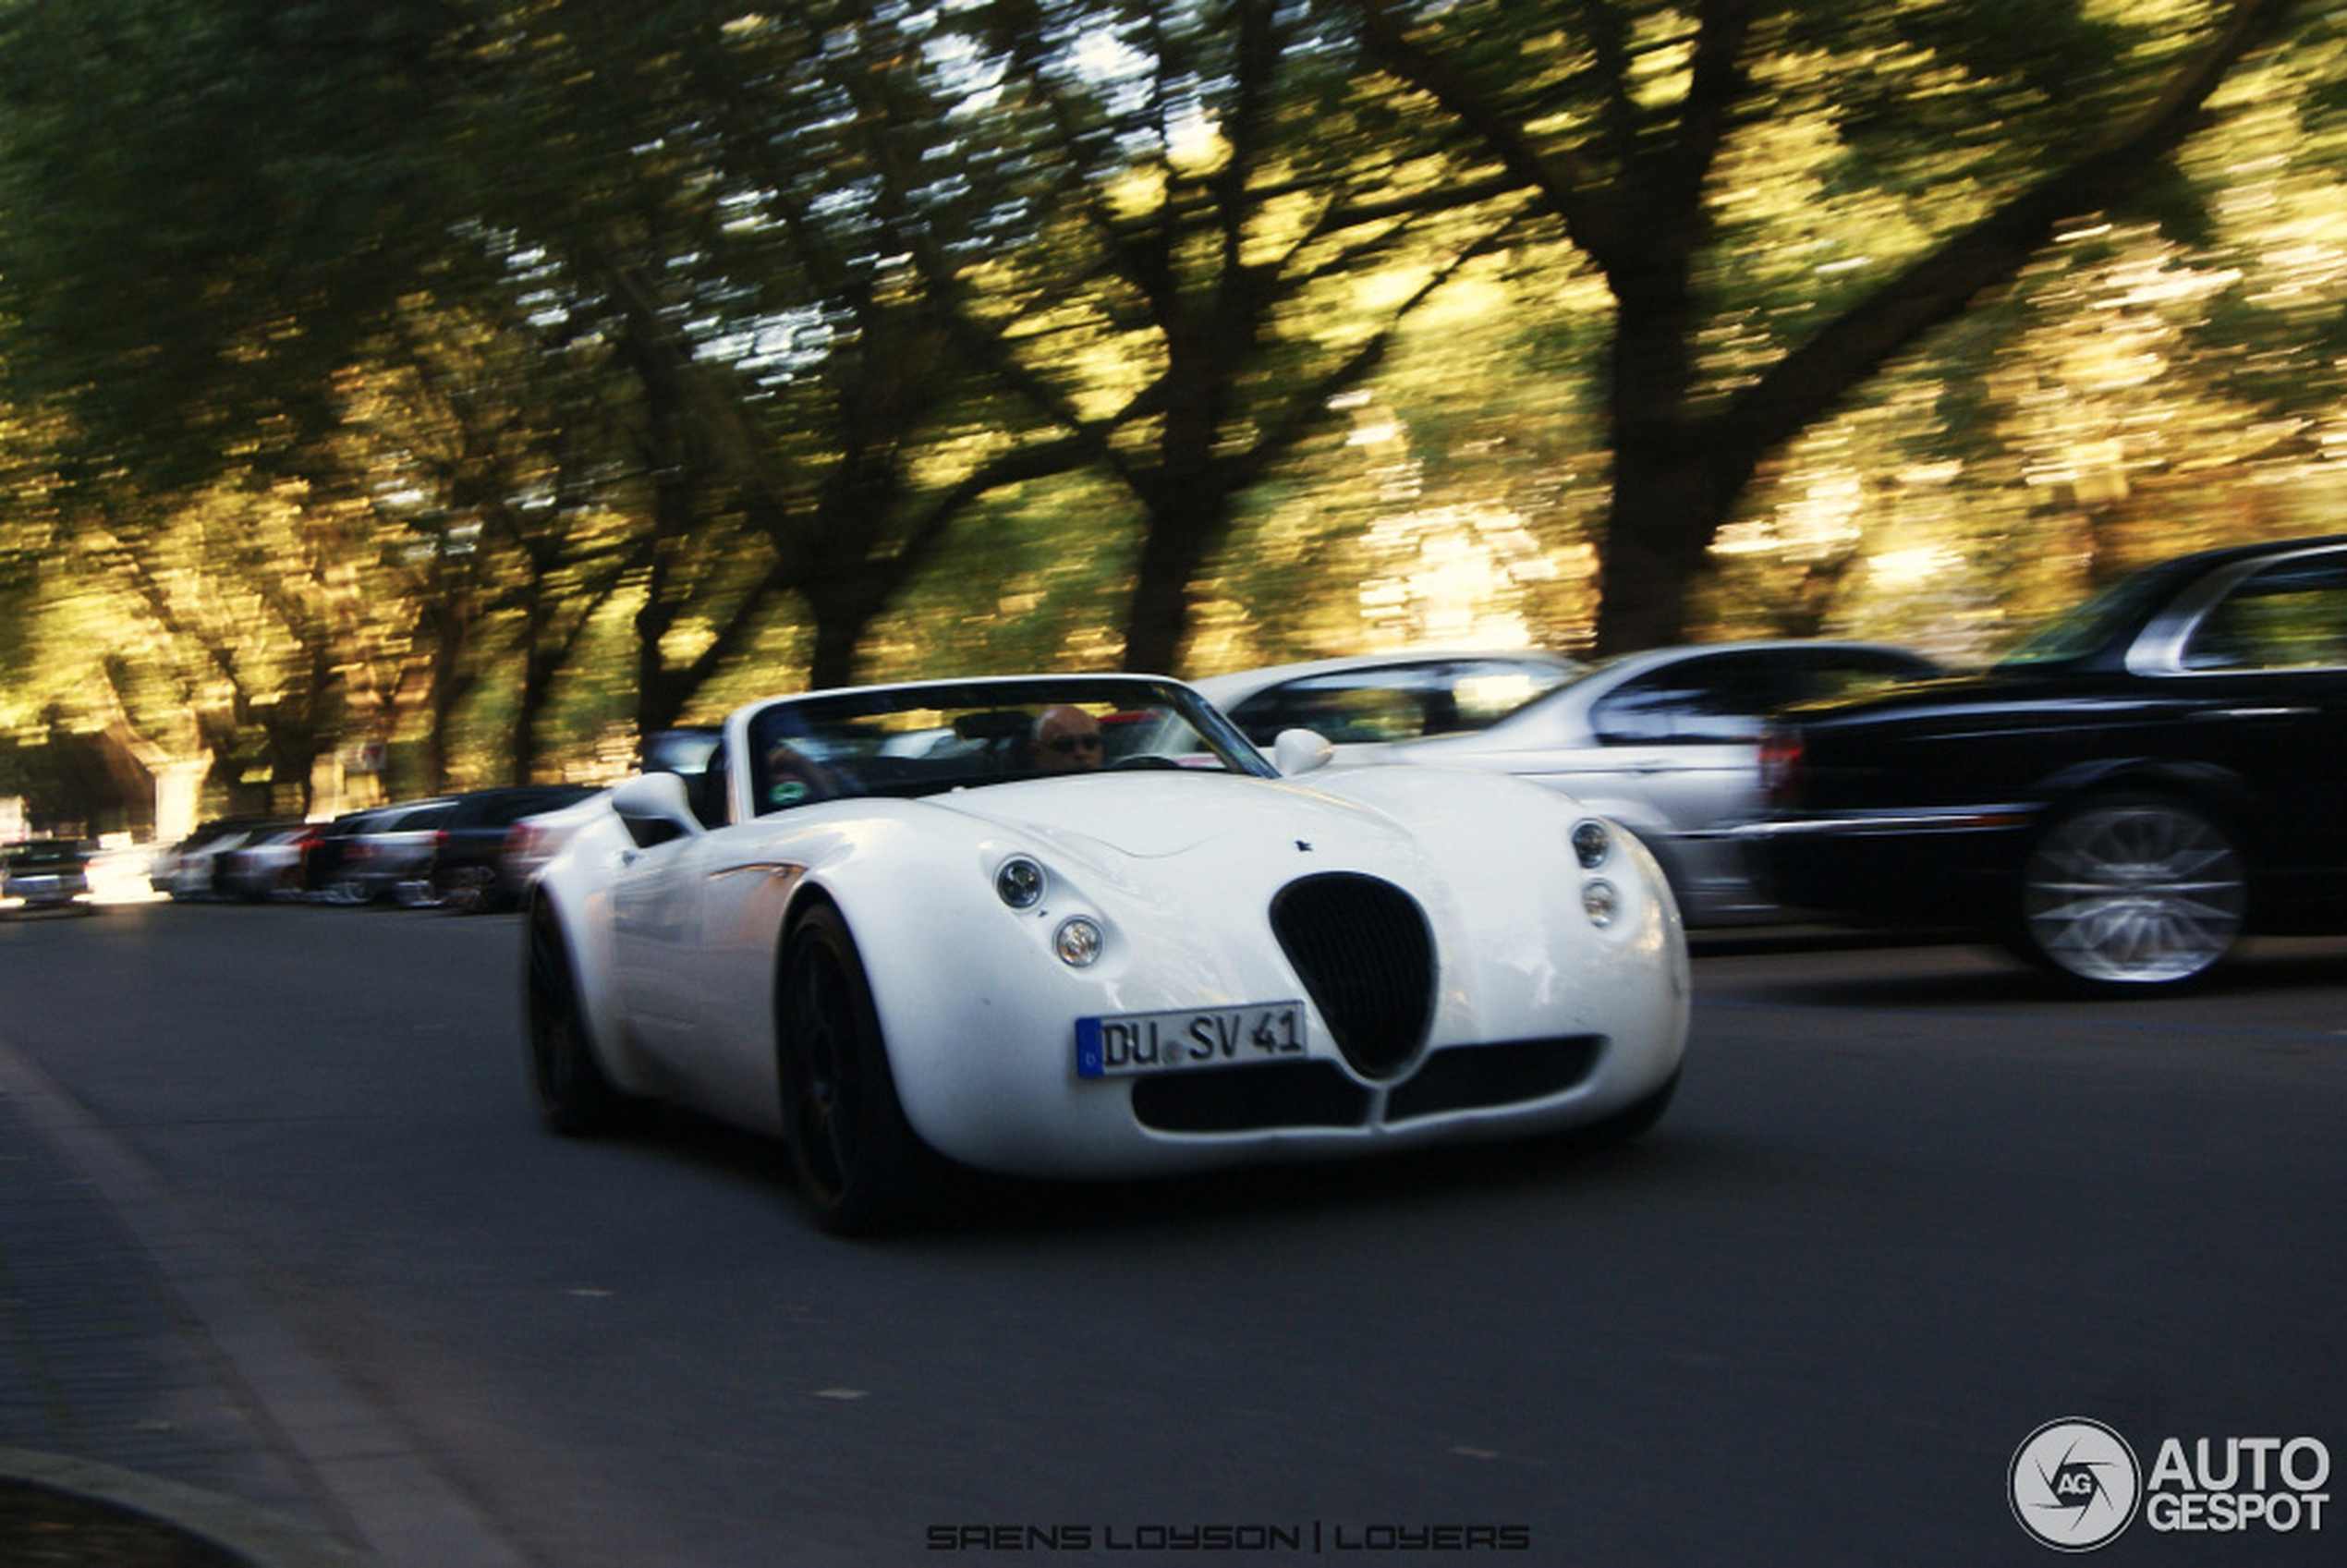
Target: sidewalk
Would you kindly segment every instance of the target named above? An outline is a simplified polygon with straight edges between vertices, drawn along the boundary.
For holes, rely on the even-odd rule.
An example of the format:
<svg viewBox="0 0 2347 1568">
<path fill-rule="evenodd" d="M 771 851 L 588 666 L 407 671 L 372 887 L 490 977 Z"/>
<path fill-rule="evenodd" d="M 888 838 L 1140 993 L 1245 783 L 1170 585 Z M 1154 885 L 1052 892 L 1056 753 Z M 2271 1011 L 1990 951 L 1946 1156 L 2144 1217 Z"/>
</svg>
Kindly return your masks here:
<svg viewBox="0 0 2347 1568">
<path fill-rule="evenodd" d="M 98 1124 L 27 1056 L 0 1040 L 0 1562 L 161 1568 L 347 1568 L 362 1563 L 504 1568 L 521 1561 L 388 1421 L 285 1329 L 221 1242 L 185 1223 L 176 1197 L 124 1142 Z"/>
</svg>

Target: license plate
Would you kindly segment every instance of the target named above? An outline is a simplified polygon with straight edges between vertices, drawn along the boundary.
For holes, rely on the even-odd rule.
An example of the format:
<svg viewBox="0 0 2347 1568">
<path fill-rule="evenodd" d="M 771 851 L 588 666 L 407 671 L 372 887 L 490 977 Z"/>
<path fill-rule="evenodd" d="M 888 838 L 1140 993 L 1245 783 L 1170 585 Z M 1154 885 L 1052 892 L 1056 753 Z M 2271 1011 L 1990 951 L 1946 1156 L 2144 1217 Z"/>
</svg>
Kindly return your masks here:
<svg viewBox="0 0 2347 1568">
<path fill-rule="evenodd" d="M 1079 1018 L 1076 1022 L 1076 1063 L 1079 1077 L 1097 1078 L 1217 1067 L 1303 1056 L 1306 1051 L 1307 1024 L 1304 1005 L 1297 1001 L 1232 1007 Z"/>
</svg>

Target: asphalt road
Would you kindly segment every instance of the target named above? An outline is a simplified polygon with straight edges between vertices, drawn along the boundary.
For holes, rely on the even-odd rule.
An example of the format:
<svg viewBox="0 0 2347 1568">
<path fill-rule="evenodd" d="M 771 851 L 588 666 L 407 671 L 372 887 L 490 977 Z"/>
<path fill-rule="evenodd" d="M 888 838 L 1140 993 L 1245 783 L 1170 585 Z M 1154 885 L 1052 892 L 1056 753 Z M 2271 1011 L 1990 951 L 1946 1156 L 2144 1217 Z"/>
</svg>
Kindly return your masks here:
<svg viewBox="0 0 2347 1568">
<path fill-rule="evenodd" d="M 516 918 L 274 907 L 148 906 L 0 927 L 0 1035 L 90 1110 L 301 1341 L 403 1432 L 525 1562 L 554 1565 L 1274 1561 L 1987 1564 L 2055 1562 L 2014 1521 L 2007 1469 L 2041 1424 L 2086 1416 L 2123 1432 L 2148 1468 L 2165 1440 L 2301 1438 L 2346 1461 L 2347 942 L 2268 949 L 2226 985 L 2190 998 L 2102 1004 L 2061 1002 L 1997 957 L 1957 948 L 1702 949 L 1688 1077 L 1674 1111 L 1643 1145 L 1596 1153 L 1550 1145 L 1127 1187 L 982 1186 L 934 1231 L 878 1245 L 831 1241 L 804 1223 L 771 1148 L 681 1117 L 628 1143 L 567 1143 L 539 1131 L 520 1074 Z M 2157 1531 L 2142 1517 L 2099 1561 L 2215 1564 L 2338 1562 L 2347 1520 L 2321 1530 Z"/>
</svg>

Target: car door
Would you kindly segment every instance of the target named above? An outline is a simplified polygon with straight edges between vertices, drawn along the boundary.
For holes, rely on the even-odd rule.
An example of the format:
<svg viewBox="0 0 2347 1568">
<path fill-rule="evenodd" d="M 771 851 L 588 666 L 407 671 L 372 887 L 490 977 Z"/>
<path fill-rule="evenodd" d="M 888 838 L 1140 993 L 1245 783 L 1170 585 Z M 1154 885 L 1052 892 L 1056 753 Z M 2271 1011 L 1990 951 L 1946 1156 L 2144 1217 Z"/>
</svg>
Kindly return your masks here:
<svg viewBox="0 0 2347 1568">
<path fill-rule="evenodd" d="M 610 888 L 614 966 L 626 1012 L 639 1039 L 669 1057 L 682 1049 L 697 1024 L 695 971 L 699 952 L 703 858 L 707 856 L 709 834 L 681 834 L 626 848 Z"/>
<path fill-rule="evenodd" d="M 2185 697 L 2184 718 L 2172 740 L 2185 760 L 2214 763 L 2248 783 L 2266 825 L 2277 897 L 2294 906 L 2340 909 L 2347 899 L 2347 791 L 2341 790 L 2332 763 L 2347 755 L 2347 551 L 2332 550 L 2290 557 L 2247 575 L 2197 623 L 2183 645 L 2180 671 L 2161 682 Z"/>
</svg>

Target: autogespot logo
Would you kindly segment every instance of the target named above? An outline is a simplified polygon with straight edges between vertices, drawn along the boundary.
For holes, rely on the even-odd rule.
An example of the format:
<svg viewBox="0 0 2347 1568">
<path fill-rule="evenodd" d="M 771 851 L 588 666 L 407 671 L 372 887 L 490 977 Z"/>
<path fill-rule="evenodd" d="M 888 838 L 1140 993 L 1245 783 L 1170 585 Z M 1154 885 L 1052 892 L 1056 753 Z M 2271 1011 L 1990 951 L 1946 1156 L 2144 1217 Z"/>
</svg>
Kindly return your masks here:
<svg viewBox="0 0 2347 1568">
<path fill-rule="evenodd" d="M 2050 1421 L 2033 1431 L 2015 1453 L 2009 1472 L 2009 1498 L 2016 1520 L 2034 1538 L 2057 1550 L 2082 1552 L 2101 1547 L 2120 1534 L 2134 1520 L 2142 1498 L 2142 1472 L 2133 1449 L 2115 1429 L 2094 1420 L 2073 1417 Z"/>
</svg>

